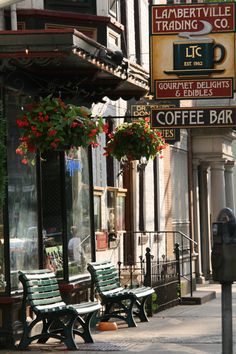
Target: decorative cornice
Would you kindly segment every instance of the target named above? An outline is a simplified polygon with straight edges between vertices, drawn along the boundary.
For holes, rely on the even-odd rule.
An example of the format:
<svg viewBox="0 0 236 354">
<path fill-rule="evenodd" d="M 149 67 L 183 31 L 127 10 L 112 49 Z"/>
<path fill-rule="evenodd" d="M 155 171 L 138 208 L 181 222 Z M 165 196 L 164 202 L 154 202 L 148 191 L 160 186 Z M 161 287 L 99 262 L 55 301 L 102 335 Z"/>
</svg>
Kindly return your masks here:
<svg viewBox="0 0 236 354">
<path fill-rule="evenodd" d="M 109 25 L 114 28 L 119 32 L 124 31 L 124 26 L 120 23 L 111 17 L 107 16 L 101 16 L 88 14 L 84 14 L 72 12 L 58 11 L 51 10 L 33 9 L 17 9 L 17 14 L 19 18 L 24 17 L 30 18 L 33 17 L 39 17 L 40 19 L 45 18 L 50 19 L 75 21 L 81 24 L 85 24 L 92 23 L 96 25 L 102 24 Z M 6 11 L 6 16 L 10 17 L 10 11 Z"/>
<path fill-rule="evenodd" d="M 148 73 L 140 66 L 124 58 L 122 52 L 114 52 L 105 47 L 76 30 L 69 29 L 53 30 L 44 30 L 6 31 L 0 34 L 0 57 L 2 64 L 1 71 L 7 72 L 7 66 L 15 66 L 20 73 L 24 72 L 29 76 L 39 77 L 39 81 L 42 79 L 49 83 L 45 86 L 45 90 L 49 90 L 52 85 L 61 89 L 63 87 L 76 94 L 80 93 L 95 100 L 101 100 L 105 95 L 115 100 L 119 98 L 129 99 L 134 97 L 138 99 L 146 94 L 149 90 L 148 79 Z"/>
</svg>

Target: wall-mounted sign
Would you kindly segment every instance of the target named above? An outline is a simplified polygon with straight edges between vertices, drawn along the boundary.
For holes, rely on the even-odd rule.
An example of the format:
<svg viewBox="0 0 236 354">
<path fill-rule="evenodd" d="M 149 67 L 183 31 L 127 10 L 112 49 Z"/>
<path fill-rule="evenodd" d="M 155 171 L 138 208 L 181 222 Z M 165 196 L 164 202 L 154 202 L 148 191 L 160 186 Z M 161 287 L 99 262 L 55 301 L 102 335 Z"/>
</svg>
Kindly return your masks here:
<svg viewBox="0 0 236 354">
<path fill-rule="evenodd" d="M 197 108 L 193 107 L 193 108 L 159 109 L 151 110 L 151 123 L 152 127 L 179 128 L 187 128 L 210 127 L 232 127 L 236 126 L 236 107 L 211 107 L 207 108 L 203 107 L 199 107 Z"/>
<path fill-rule="evenodd" d="M 185 80 L 191 79 L 194 80 L 200 79 L 198 84 L 196 80 L 188 90 L 188 94 L 179 95 L 179 98 L 184 99 L 194 98 L 197 87 L 202 85 L 202 79 L 209 79 L 214 80 L 214 85 L 222 85 L 222 78 L 228 79 L 228 85 L 233 86 L 232 83 L 235 73 L 234 49 L 235 43 L 235 39 L 234 4 L 230 3 L 214 4 L 215 3 L 208 4 L 168 6 L 157 5 L 152 7 L 152 34 L 150 42 L 151 46 L 150 50 L 151 56 L 150 60 L 151 64 L 151 89 L 154 94 L 156 99 L 178 97 L 179 91 L 170 95 L 168 91 L 162 92 L 158 83 L 162 80 L 167 81 L 176 79 Z M 219 97 L 232 97 L 232 90 L 226 90 L 224 86 L 221 91 L 212 89 L 204 91 L 204 98 Z"/>
<path fill-rule="evenodd" d="M 106 232 L 96 232 L 96 250 L 100 251 L 105 250 L 109 249 L 108 248 L 108 236 Z"/>
<path fill-rule="evenodd" d="M 177 107 L 177 104 L 173 101 L 161 101 L 155 101 L 152 100 L 148 101 L 143 101 L 138 104 L 134 105 L 131 105 L 131 115 L 135 117 L 135 116 L 139 117 L 141 116 L 146 117 L 151 116 L 151 111 L 157 109 L 161 108 L 159 107 L 166 108 Z M 176 142 L 180 141 L 180 130 L 171 128 L 169 130 L 168 128 L 164 129 L 159 126 L 158 128 L 159 128 L 163 136 L 168 144 L 173 144 Z"/>
<path fill-rule="evenodd" d="M 155 92 L 156 97 L 160 98 L 169 99 L 195 99 L 218 98 L 233 97 L 233 78 L 226 78 L 224 79 L 188 79 L 184 80 L 180 79 L 170 80 L 155 80 Z"/>
</svg>

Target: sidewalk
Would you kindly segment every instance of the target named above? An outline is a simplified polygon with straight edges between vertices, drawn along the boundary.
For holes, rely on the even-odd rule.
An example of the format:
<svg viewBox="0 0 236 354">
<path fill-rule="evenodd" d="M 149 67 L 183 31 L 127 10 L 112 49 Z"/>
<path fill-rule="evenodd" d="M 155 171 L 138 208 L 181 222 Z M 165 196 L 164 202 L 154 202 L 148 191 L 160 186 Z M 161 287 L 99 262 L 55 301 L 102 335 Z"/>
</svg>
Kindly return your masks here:
<svg viewBox="0 0 236 354">
<path fill-rule="evenodd" d="M 122 328 L 120 325 L 118 330 L 101 332 L 97 330 L 93 330 L 94 344 L 85 344 L 78 340 L 78 351 L 72 351 L 72 353 L 80 351 L 84 354 L 98 353 L 105 352 L 109 354 L 122 353 L 150 353 L 183 354 L 187 353 L 192 354 L 200 354 L 211 353 L 218 354 L 222 353 L 221 314 L 221 284 L 211 284 L 198 287 L 198 291 L 205 292 L 212 291 L 216 291 L 216 298 L 200 305 L 181 305 L 162 311 L 150 318 L 149 323 L 138 323 L 137 328 L 128 328 L 124 325 Z M 44 353 L 49 353 L 58 354 L 67 350 L 61 345 L 56 346 L 53 344 L 41 345 L 35 344 L 31 345 L 30 349 L 33 354 Z M 236 326 L 236 316 L 235 312 L 236 302 L 236 283 L 232 288 L 233 316 L 233 333 Z M 0 354 L 8 354 L 15 353 L 18 351 L 0 350 Z M 236 333 L 235 331 L 234 346 L 234 353 L 236 353 Z M 18 352 L 24 354 L 29 353 L 29 350 Z"/>
</svg>

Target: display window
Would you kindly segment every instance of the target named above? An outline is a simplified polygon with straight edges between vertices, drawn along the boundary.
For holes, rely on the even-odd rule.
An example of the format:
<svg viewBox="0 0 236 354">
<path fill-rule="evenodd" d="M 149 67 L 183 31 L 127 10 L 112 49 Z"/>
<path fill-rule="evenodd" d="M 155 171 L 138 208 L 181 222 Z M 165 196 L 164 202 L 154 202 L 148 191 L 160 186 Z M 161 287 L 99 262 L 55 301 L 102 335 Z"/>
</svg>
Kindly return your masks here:
<svg viewBox="0 0 236 354">
<path fill-rule="evenodd" d="M 21 107 L 24 103 L 24 99 L 19 97 L 11 96 L 6 96 L 7 106 L 7 127 L 8 131 L 7 150 L 7 173 L 8 193 L 7 197 L 9 218 L 8 216 L 9 234 L 10 268 L 11 286 L 11 290 L 17 290 L 20 285 L 18 279 L 18 271 L 22 269 L 34 269 L 39 267 L 38 256 L 38 229 L 37 206 L 37 195 L 36 168 L 32 166 L 27 166 L 21 163 L 21 160 L 15 152 L 18 145 L 19 132 L 15 120 L 18 113 L 19 115 Z M 3 251 L 0 255 L 3 256 Z"/>
<path fill-rule="evenodd" d="M 87 271 L 87 263 L 91 261 L 91 221 L 90 216 L 91 214 L 89 178 L 88 153 L 87 150 L 81 148 L 79 149 L 73 149 L 65 153 L 66 177 L 66 193 L 67 215 L 68 254 L 69 276 L 73 276 L 86 273 Z"/>
<path fill-rule="evenodd" d="M 15 152 L 19 142 L 19 132 L 16 121 L 25 103 L 24 98 L 11 95 L 6 103 L 8 120 L 7 121 L 8 136 L 7 145 L 7 183 L 8 187 L 7 202 L 7 222 L 5 237 L 3 231 L 3 215 L 0 213 L 0 293 L 5 291 L 6 279 L 5 269 L 6 263 L 9 263 L 10 287 L 12 292 L 22 289 L 18 279 L 18 270 L 26 270 L 44 268 L 52 269 L 60 280 L 74 280 L 88 274 L 86 264 L 92 260 L 91 237 L 91 227 L 92 223 L 91 212 L 91 194 L 89 170 L 89 155 L 87 149 L 81 148 L 63 151 L 49 151 L 37 157 L 35 165 L 26 165 L 21 162 L 22 158 Z M 4 248 L 8 249 L 9 242 L 9 256 L 4 257 Z M 97 220 L 99 228 L 99 206 L 96 210 L 98 214 Z"/>
</svg>

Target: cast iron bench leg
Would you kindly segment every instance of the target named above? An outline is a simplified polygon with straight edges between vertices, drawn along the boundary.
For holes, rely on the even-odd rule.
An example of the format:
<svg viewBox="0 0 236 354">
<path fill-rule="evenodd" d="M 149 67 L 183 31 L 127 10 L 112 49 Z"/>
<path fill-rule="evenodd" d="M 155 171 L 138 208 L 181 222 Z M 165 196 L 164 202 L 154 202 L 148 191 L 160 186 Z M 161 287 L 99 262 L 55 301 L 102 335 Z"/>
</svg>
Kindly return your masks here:
<svg viewBox="0 0 236 354">
<path fill-rule="evenodd" d="M 139 317 L 139 318 L 141 322 L 147 322 L 149 321 L 147 316 L 146 313 L 145 308 L 146 302 L 149 296 L 145 297 L 144 297 L 140 303 L 140 301 L 136 301 L 136 306 L 137 304 L 138 311 L 134 313 Z"/>
<path fill-rule="evenodd" d="M 78 330 L 79 329 L 74 328 L 74 334 L 81 336 L 85 343 L 92 343 L 94 342 L 91 335 L 90 326 L 91 319 L 94 313 L 90 313 L 86 315 L 85 320 L 79 316 L 77 317 L 76 321 L 78 321 L 82 328 L 82 331 Z M 75 326 L 76 328 L 76 325 Z"/>
<path fill-rule="evenodd" d="M 135 327 L 137 326 L 134 319 L 133 314 L 133 307 L 136 301 L 135 299 L 129 299 L 130 303 L 125 305 L 122 302 L 122 300 L 118 302 L 109 302 L 106 304 L 105 305 L 105 311 L 103 317 L 102 315 L 102 320 L 107 321 L 111 318 L 118 318 L 125 321 L 127 323 L 128 327 Z M 117 313 L 111 312 L 114 305 L 115 304 L 116 304 L 122 308 L 122 311 L 126 314 L 122 315 Z"/>
</svg>

